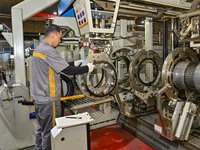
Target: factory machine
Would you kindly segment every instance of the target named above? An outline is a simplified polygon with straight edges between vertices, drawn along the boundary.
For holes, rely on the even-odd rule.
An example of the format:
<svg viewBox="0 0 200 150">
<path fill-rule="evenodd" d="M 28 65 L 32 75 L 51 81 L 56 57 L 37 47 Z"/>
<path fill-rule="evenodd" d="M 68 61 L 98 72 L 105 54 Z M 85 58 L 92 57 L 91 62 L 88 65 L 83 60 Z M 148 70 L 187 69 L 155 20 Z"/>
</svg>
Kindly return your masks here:
<svg viewBox="0 0 200 150">
<path fill-rule="evenodd" d="M 200 125 L 199 106 L 199 51 L 199 20 L 198 1 L 191 3 L 181 0 L 147 0 L 141 1 L 137 0 L 133 1 L 113 0 L 69 0 L 71 1 L 61 0 L 59 4 L 59 16 L 54 19 L 53 23 L 62 27 L 63 31 L 63 40 L 57 48 L 58 52 L 68 61 L 84 59 L 82 65 L 86 65 L 89 61 L 95 64 L 95 68 L 93 72 L 80 75 L 74 77 L 61 74 L 63 86 L 63 96 L 72 96 L 75 92 L 76 96 L 75 99 L 67 100 L 62 100 L 63 112 L 68 111 L 76 113 L 87 111 L 94 120 L 90 125 L 90 130 L 117 123 L 121 124 L 122 126 L 155 149 L 196 149 L 200 148 L 199 142 L 200 136 L 199 129 Z M 18 149 L 34 145 L 34 133 L 36 126 L 36 121 L 29 116 L 35 109 L 31 106 L 24 106 L 17 102 L 30 102 L 30 92 L 26 84 L 24 51 L 23 42 L 23 28 L 22 23 L 35 14 L 56 3 L 58 0 L 43 1 L 35 0 L 34 1 L 29 0 L 18 4 L 12 8 L 12 33 L 9 29 L 9 36 L 13 37 L 10 43 L 14 46 L 15 56 L 15 81 L 4 84 L 0 87 L 0 122 L 1 126 L 0 133 L 0 149 Z M 155 32 L 152 31 L 159 22 L 163 22 L 163 27 L 162 36 L 159 31 L 158 37 L 154 38 Z M 166 20 L 171 20 L 171 35 L 167 37 Z M 26 64 L 31 72 L 30 65 L 27 60 Z M 12 141 L 10 145 L 6 144 L 8 140 Z M 158 53 L 163 50 L 163 57 Z M 169 49 L 167 41 L 171 41 Z M 171 51 L 167 57 L 167 50 Z M 159 41 L 163 38 L 163 42 Z M 158 42 L 157 47 L 155 43 Z"/>
<path fill-rule="evenodd" d="M 119 0 L 110 1 L 110 6 L 115 6 L 113 10 L 107 11 L 102 10 L 102 8 L 94 2 L 89 0 L 85 1 L 71 1 L 63 7 L 63 3 L 66 3 L 66 1 L 61 1 L 59 8 L 63 9 L 62 11 L 59 11 L 61 16 L 65 16 L 65 14 L 69 12 L 69 8 L 72 3 L 75 14 L 73 19 L 77 19 L 73 22 L 76 24 L 77 22 L 77 27 L 80 31 L 79 39 L 82 47 L 78 52 L 73 54 L 73 58 L 78 58 L 76 59 L 84 58 L 82 65 L 86 65 L 89 61 L 95 64 L 95 68 L 93 72 L 88 74 L 78 75 L 75 79 L 75 83 L 80 88 L 80 93 L 84 94 L 86 98 L 72 100 L 68 100 L 62 104 L 72 111 L 80 111 L 80 109 L 86 108 L 85 112 L 86 111 L 90 111 L 85 107 L 91 106 L 95 106 L 90 114 L 94 121 L 90 123 L 91 127 L 89 128 L 93 129 L 117 123 L 117 118 L 119 114 L 118 110 L 112 108 L 110 104 L 114 99 L 113 95 L 117 82 L 117 74 L 114 66 L 111 61 L 110 57 L 112 49 L 112 40 L 111 36 L 114 32 L 115 25 L 118 11 L 119 7 Z M 64 27 L 70 27 L 71 30 L 76 31 L 76 27 L 67 21 L 64 25 L 62 19 L 71 19 L 68 17 L 60 17 L 55 19 L 53 23 Z M 63 44 L 68 44 L 69 38 L 64 38 Z"/>
<path fill-rule="evenodd" d="M 199 4 L 199 1 L 194 1 L 191 6 L 188 13 L 181 14 L 176 18 L 176 22 L 172 19 L 172 33 L 179 42 L 179 46 L 171 51 L 164 60 L 162 67 L 161 79 L 156 92 L 157 106 L 157 113 L 144 116 L 137 117 L 133 119 L 129 119 L 123 116 L 120 116 L 119 122 L 131 132 L 132 132 L 142 139 L 144 141 L 156 149 L 200 149 L 199 140 L 200 136 L 199 128 L 200 124 L 199 119 L 199 12 L 198 8 Z M 176 28 L 174 28 L 174 23 L 176 24 Z M 132 88 L 137 89 L 136 86 Z"/>
<path fill-rule="evenodd" d="M 94 72 L 76 76 L 75 82 L 81 91 L 76 93 L 85 95 L 77 95 L 75 100 L 67 101 L 63 100 L 64 106 L 68 105 L 67 109 L 72 109 L 73 112 L 79 113 L 79 109 L 94 105 L 92 112 L 90 112 L 91 110 L 83 110 L 85 111 L 89 111 L 91 117 L 95 120 L 90 124 L 92 129 L 93 129 L 117 123 L 117 118 L 119 114 L 119 111 L 111 107 L 111 102 L 115 100 L 113 96 L 117 82 L 117 74 L 114 66 L 111 61 L 110 57 L 112 49 L 112 40 L 111 36 L 114 32 L 120 0 L 114 0 L 109 2 L 112 7 L 111 11 L 104 11 L 95 3 L 89 0 L 85 1 L 76 0 L 78 1 L 69 1 L 69 5 L 65 4 L 66 8 L 72 4 L 76 16 L 72 19 L 65 17 L 58 17 L 53 23 L 61 26 L 66 32 L 67 35 L 70 28 L 75 32 L 76 37 L 67 38 L 63 37 L 63 43 L 61 43 L 61 47 L 71 47 L 72 50 L 76 46 L 75 55 L 71 57 L 74 60 L 84 58 L 82 65 L 86 65 L 89 61 L 95 64 Z M 23 29 L 22 22 L 37 13 L 57 2 L 56 0 L 53 1 L 44 1 L 43 3 L 26 1 L 20 3 L 12 8 L 12 21 L 13 27 L 11 35 L 13 38 L 15 61 L 15 81 L 4 84 L 1 87 L 1 119 L 0 123 L 2 124 L 0 140 L 1 141 L 0 148 L 3 149 L 18 149 L 34 145 L 35 130 L 37 125 L 37 121 L 30 116 L 35 113 L 33 106 L 23 106 L 33 103 L 30 101 L 31 97 L 30 90 L 26 84 L 24 51 L 23 36 Z M 30 12 L 26 9 L 32 2 L 33 4 L 34 12 Z M 82 43 L 82 54 L 78 49 L 77 44 Z M 8 138 L 12 144 L 7 145 Z M 22 13 L 23 18 L 17 17 Z M 66 78 L 66 75 L 62 74 L 61 76 Z M 86 98 L 79 99 L 79 97 L 84 97 Z M 66 96 L 71 96 L 72 93 Z M 60 49 L 58 46 L 58 52 Z"/>
<path fill-rule="evenodd" d="M 187 36 L 190 32 L 192 36 L 187 39 L 190 43 L 190 47 L 197 49 L 198 40 L 194 41 L 197 36 L 198 30 L 198 21 L 196 13 L 188 15 L 180 15 L 180 27 L 173 30 L 173 34 L 183 43 L 182 47 L 172 50 L 162 64 L 162 59 L 154 49 L 151 35 L 153 31 L 151 21 L 165 14 L 161 11 L 156 15 L 149 13 L 145 21 L 145 32 L 139 32 L 140 36 L 134 37 L 137 32 L 132 27 L 137 24 L 132 20 L 127 20 L 123 18 L 124 12 L 119 9 L 118 20 L 117 19 L 114 35 L 111 36 L 112 25 L 110 24 L 108 12 L 105 10 L 112 10 L 112 6 L 118 6 L 111 1 L 107 2 L 97 1 L 90 2 L 90 8 L 87 3 L 88 1 L 81 3 L 77 1 L 73 4 L 75 11 L 76 19 L 83 41 L 85 45 L 83 49 L 87 58 L 84 63 L 91 62 L 95 62 L 97 69 L 91 74 L 77 77 L 78 86 L 81 90 L 89 99 L 83 106 L 87 103 L 91 104 L 92 100 L 97 100 L 101 97 L 107 98 L 110 93 L 113 95 L 117 105 L 111 105 L 115 108 L 119 110 L 121 114 L 119 118 L 118 122 L 123 126 L 153 147 L 158 149 L 167 148 L 174 149 L 178 147 L 183 148 L 198 148 L 198 131 L 193 133 L 196 135 L 189 139 L 189 134 L 195 130 L 191 130 L 192 126 L 197 122 L 198 127 L 199 116 L 196 117 L 198 105 L 198 94 L 194 91 L 198 91 L 198 54 L 191 49 L 185 46 Z M 106 81 L 111 88 L 101 87 L 99 83 L 103 81 L 102 77 L 105 73 L 107 77 Z M 139 47 L 138 38 L 141 43 L 142 39 L 145 38 L 145 47 Z M 90 17 L 86 19 L 81 19 L 81 10 Z M 185 18 L 194 15 L 197 20 Z M 121 1 L 120 7 L 124 7 L 125 2 Z M 176 141 L 190 141 L 183 144 Z M 161 136 L 167 138 L 160 141 Z M 176 142 L 172 144 L 168 140 Z M 86 13 L 85 7 L 89 8 Z M 165 12 L 166 15 L 172 12 Z M 119 82 L 115 83 L 116 79 Z M 111 111 L 116 111 L 113 108 Z M 119 18 L 121 14 L 123 17 Z M 101 117 L 98 116 L 96 120 Z M 192 25 L 188 24 L 189 21 Z"/>
<path fill-rule="evenodd" d="M 199 93 L 199 51 L 198 53 L 199 45 L 199 14 L 197 8 L 200 2 L 194 1 L 190 9 L 189 13 L 184 14 L 179 16 L 180 22 L 179 28 L 175 30 L 175 32 L 180 41 L 184 43 L 189 42 L 192 48 L 186 47 L 183 43 L 183 46 L 175 49 L 168 55 L 164 62 L 162 70 L 162 81 L 163 87 L 158 91 L 157 104 L 159 118 L 155 123 L 155 131 L 168 139 L 172 141 L 177 140 L 187 141 L 189 138 L 190 131 L 195 119 L 197 122 L 199 128 L 199 101 L 198 103 L 199 96 L 198 91 Z"/>
</svg>

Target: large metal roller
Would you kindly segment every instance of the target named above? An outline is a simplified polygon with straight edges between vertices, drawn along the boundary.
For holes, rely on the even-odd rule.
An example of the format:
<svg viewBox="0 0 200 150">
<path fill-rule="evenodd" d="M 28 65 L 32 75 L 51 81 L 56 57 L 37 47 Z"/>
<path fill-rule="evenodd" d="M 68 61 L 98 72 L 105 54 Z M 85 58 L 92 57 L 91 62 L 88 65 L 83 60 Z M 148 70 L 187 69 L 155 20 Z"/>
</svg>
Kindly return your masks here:
<svg viewBox="0 0 200 150">
<path fill-rule="evenodd" d="M 197 56 L 193 50 L 189 48 L 177 48 L 172 51 L 169 54 L 165 60 L 162 69 L 162 80 L 163 86 L 167 85 L 168 84 L 170 85 L 171 89 L 176 96 L 178 96 L 178 90 L 180 89 L 184 90 L 188 90 L 188 89 L 192 90 L 196 89 L 194 84 L 197 84 L 193 81 L 195 77 L 196 78 L 197 75 L 192 75 L 195 69 L 195 65 L 199 62 L 199 60 Z M 196 86 L 197 87 L 199 85 L 196 85 Z"/>
<path fill-rule="evenodd" d="M 180 61 L 175 67 L 173 74 L 173 78 L 175 86 L 179 89 L 188 90 L 195 90 L 200 92 L 200 63 L 196 62 Z"/>
</svg>

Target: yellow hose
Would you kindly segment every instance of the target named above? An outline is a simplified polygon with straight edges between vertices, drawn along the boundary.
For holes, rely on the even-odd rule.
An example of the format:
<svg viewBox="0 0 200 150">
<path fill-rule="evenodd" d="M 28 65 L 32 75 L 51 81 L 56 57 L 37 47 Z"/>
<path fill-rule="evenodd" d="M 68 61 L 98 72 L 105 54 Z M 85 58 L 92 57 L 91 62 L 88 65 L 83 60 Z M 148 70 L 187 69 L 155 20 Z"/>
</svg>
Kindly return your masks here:
<svg viewBox="0 0 200 150">
<path fill-rule="evenodd" d="M 87 97 L 83 94 L 84 95 L 78 95 L 65 97 L 61 97 L 60 100 L 60 101 L 64 101 L 74 99 L 84 98 Z"/>
</svg>

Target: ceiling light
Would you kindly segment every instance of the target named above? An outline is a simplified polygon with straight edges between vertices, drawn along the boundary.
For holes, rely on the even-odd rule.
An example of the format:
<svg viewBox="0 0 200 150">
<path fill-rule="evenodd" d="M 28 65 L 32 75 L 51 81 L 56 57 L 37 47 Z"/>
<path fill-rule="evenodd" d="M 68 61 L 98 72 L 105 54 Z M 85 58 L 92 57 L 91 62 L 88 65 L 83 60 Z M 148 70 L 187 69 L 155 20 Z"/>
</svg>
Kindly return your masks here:
<svg viewBox="0 0 200 150">
<path fill-rule="evenodd" d="M 57 15 L 57 12 L 53 12 L 54 15 Z"/>
</svg>

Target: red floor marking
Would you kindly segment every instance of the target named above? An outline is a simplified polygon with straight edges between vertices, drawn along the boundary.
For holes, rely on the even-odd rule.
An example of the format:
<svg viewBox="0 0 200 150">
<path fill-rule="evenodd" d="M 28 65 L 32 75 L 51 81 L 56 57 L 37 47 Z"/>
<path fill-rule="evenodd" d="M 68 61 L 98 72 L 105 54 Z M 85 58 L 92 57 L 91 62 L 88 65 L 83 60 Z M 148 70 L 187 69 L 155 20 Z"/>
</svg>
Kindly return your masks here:
<svg viewBox="0 0 200 150">
<path fill-rule="evenodd" d="M 118 125 L 114 125 L 110 126 L 94 130 L 90 132 L 91 150 L 153 150 L 153 148 L 152 148 L 134 136 Z"/>
</svg>

